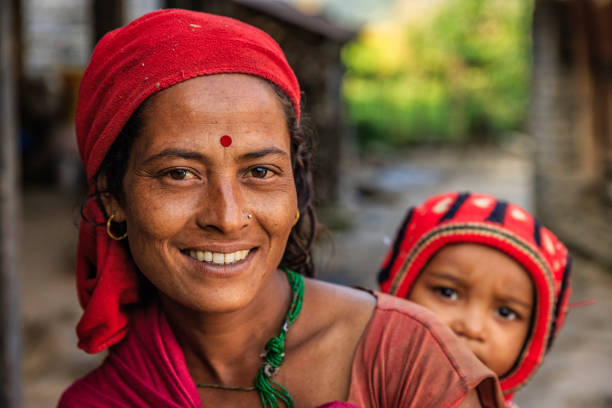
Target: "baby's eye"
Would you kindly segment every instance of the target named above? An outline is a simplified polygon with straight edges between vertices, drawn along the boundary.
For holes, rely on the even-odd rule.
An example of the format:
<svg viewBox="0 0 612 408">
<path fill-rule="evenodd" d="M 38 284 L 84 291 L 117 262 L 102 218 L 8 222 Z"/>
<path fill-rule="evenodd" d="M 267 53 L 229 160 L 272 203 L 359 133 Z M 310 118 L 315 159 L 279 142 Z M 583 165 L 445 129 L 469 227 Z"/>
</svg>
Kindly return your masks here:
<svg viewBox="0 0 612 408">
<path fill-rule="evenodd" d="M 453 289 L 446 287 L 437 287 L 433 289 L 436 291 L 434 292 L 436 292 L 442 296 L 451 300 L 457 300 L 458 298 L 458 293 Z"/>
<path fill-rule="evenodd" d="M 274 172 L 267 168 L 257 166 L 259 167 L 254 167 L 249 170 L 249 174 L 253 177 L 261 179 L 266 179 L 272 177 L 274 174 Z"/>
<path fill-rule="evenodd" d="M 176 168 L 178 169 L 171 169 L 165 172 L 164 175 L 168 176 L 174 180 L 186 180 L 191 179 L 195 177 L 194 173 L 186 169 Z"/>
<path fill-rule="evenodd" d="M 519 317 L 517 313 L 511 309 L 507 307 L 500 307 L 497 311 L 498 314 L 502 317 L 507 320 L 514 320 L 518 318 Z"/>
</svg>

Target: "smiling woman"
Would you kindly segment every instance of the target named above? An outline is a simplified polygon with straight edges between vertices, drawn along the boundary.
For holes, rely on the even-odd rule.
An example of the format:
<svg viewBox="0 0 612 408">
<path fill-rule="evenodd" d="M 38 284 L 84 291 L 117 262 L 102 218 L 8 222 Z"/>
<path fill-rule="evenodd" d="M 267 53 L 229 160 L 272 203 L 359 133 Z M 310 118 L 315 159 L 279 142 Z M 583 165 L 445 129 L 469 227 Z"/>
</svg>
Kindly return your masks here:
<svg viewBox="0 0 612 408">
<path fill-rule="evenodd" d="M 77 328 L 79 346 L 90 353 L 110 349 L 104 364 L 74 384 L 63 394 L 59 407 L 92 407 L 315 406 L 339 400 L 365 407 L 499 407 L 502 399 L 495 378 L 434 316 L 406 301 L 306 278 L 314 275 L 310 252 L 317 225 L 311 201 L 310 147 L 301 124 L 299 84 L 276 42 L 258 29 L 228 18 L 181 10 L 161 10 L 144 16 L 104 37 L 95 50 L 81 86 L 77 116 L 77 135 L 92 194 L 84 207 L 79 241 L 77 283 L 84 314 Z"/>
</svg>

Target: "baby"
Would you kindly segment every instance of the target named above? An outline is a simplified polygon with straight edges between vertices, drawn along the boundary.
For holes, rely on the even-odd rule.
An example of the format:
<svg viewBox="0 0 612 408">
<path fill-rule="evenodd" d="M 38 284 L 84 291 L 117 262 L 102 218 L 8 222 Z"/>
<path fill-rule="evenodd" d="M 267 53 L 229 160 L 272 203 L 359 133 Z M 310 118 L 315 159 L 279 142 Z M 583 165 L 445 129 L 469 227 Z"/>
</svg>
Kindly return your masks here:
<svg viewBox="0 0 612 408">
<path fill-rule="evenodd" d="M 431 310 L 457 334 L 482 362 L 498 375 L 508 407 L 515 407 L 512 401 L 514 393 L 530 379 L 542 361 L 562 325 L 567 311 L 570 292 L 569 279 L 571 264 L 567 249 L 551 232 L 520 207 L 483 194 L 447 193 L 429 199 L 419 207 L 412 208 L 398 231 L 395 240 L 384 261 L 378 279 L 382 291 L 411 300 Z"/>
</svg>

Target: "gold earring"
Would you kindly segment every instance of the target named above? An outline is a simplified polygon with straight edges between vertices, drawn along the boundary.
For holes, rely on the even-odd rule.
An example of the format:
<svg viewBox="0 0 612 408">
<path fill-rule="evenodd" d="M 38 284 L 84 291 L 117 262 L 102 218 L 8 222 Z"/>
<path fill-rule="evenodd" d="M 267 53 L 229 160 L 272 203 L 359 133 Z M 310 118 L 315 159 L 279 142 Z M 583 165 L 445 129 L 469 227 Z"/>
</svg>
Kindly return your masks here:
<svg viewBox="0 0 612 408">
<path fill-rule="evenodd" d="M 118 237 L 113 234 L 111 230 L 111 223 L 115 216 L 115 214 L 111 214 L 106 223 L 106 231 L 108 236 L 112 239 L 116 241 L 118 241 L 122 240 L 126 238 L 128 234 L 127 231 L 122 235 Z"/>
<path fill-rule="evenodd" d="M 298 208 L 296 214 L 293 225 L 294 227 L 298 222 L 300 218 L 300 212 Z"/>
</svg>

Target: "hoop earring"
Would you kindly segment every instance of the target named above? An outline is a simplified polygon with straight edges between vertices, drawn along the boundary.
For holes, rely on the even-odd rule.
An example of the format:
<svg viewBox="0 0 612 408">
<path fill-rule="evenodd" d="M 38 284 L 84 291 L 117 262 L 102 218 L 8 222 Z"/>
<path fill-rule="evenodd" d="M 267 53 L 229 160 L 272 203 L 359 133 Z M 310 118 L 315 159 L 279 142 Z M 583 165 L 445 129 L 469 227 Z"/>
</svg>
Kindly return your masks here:
<svg viewBox="0 0 612 408">
<path fill-rule="evenodd" d="M 296 214 L 293 225 L 294 227 L 298 222 L 300 218 L 300 212 L 298 208 Z"/>
<path fill-rule="evenodd" d="M 118 237 L 113 234 L 111 230 L 111 223 L 115 216 L 115 214 L 111 214 L 106 223 L 106 231 L 108 236 L 112 239 L 116 241 L 118 241 L 122 240 L 126 238 L 128 234 L 127 231 L 122 235 Z"/>
</svg>

